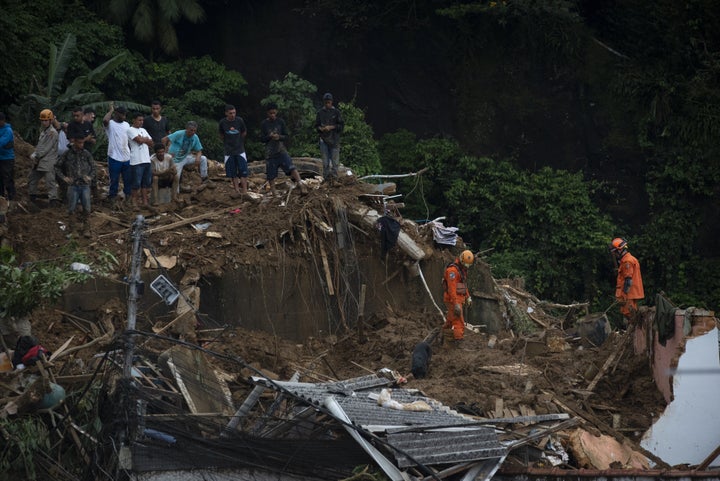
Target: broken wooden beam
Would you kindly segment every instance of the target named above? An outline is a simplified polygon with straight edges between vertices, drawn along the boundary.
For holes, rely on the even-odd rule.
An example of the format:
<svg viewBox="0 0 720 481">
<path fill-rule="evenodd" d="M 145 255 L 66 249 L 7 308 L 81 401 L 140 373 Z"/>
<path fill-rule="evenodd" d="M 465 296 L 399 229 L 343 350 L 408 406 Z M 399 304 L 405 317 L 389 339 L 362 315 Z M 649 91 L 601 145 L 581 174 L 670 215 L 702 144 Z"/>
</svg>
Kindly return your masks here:
<svg viewBox="0 0 720 481">
<path fill-rule="evenodd" d="M 604 375 L 619 353 L 624 353 L 625 347 L 632 337 L 634 333 L 634 329 L 628 329 L 623 335 L 616 349 L 610 354 L 601 368 L 594 378 L 587 386 L 586 391 L 591 392 L 593 391 L 597 384 Z"/>
<path fill-rule="evenodd" d="M 329 296 L 334 296 L 335 294 L 333 282 L 332 277 L 330 270 L 326 252 L 323 244 L 320 241 L 320 248 L 322 263 L 325 275 L 328 292 Z"/>
</svg>

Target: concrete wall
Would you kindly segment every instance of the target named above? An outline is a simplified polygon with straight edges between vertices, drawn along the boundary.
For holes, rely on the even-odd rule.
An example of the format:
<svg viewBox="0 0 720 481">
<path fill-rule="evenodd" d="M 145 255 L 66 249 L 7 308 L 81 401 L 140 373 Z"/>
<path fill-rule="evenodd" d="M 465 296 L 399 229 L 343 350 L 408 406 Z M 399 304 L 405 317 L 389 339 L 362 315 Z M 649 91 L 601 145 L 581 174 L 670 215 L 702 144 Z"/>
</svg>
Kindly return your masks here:
<svg viewBox="0 0 720 481">
<path fill-rule="evenodd" d="M 314 261 L 312 256 L 284 260 L 274 265 L 244 265 L 219 277 L 203 277 L 199 284 L 201 295 L 199 311 L 210 327 L 229 325 L 271 332 L 280 337 L 300 341 L 312 336 L 339 335 L 357 328 L 358 310 L 361 285 L 366 285 L 364 318 L 368 320 L 390 308 L 400 316 L 404 311 L 426 312 L 428 324 L 443 322 L 419 276 L 410 268 L 391 256 L 385 264 L 375 249 L 362 249 L 355 252 L 356 258 L 333 258 L 345 255 L 341 252 L 329 254 L 328 271 L 333 290 L 332 296 L 328 288 L 328 276 L 319 257 Z M 61 302 L 63 310 L 93 320 L 93 312 L 114 296 L 126 303 L 128 286 L 122 282 L 103 279 L 93 279 L 82 285 L 73 286 L 67 290 Z M 493 283 L 488 265 L 479 263 L 472 267 L 469 275 L 474 299 L 473 305 L 467 312 L 467 323 L 486 325 L 489 332 L 497 332 L 502 322 L 499 306 L 492 291 Z M 149 287 L 160 271 L 144 270 L 145 294 L 139 298 L 138 319 L 167 315 L 171 311 Z M 441 280 L 446 261 L 438 255 L 420 263 L 423 274 L 436 303 L 443 311 Z M 169 277 L 176 282 L 183 273 L 171 272 Z"/>
</svg>

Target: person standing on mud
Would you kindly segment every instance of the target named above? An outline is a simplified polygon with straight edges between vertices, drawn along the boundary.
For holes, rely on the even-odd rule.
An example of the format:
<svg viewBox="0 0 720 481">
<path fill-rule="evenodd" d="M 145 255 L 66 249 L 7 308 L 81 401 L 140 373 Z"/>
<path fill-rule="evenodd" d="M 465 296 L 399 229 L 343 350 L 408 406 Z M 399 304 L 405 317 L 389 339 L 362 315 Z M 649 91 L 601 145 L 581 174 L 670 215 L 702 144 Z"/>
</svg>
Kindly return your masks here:
<svg viewBox="0 0 720 481">
<path fill-rule="evenodd" d="M 261 126 L 261 140 L 265 145 L 266 149 L 266 175 L 271 191 L 272 195 L 275 195 L 275 181 L 279 169 L 282 168 L 285 174 L 290 176 L 295 185 L 300 187 L 302 195 L 307 193 L 307 188 L 302 180 L 287 151 L 285 144 L 289 137 L 286 125 L 283 119 L 278 117 L 278 109 L 276 104 L 270 103 L 267 107 L 267 118 L 262 121 Z"/>
<path fill-rule="evenodd" d="M 35 202 L 38 197 L 38 180 L 44 179 L 48 192 L 49 204 L 53 207 L 60 207 L 60 202 L 58 196 L 58 186 L 55 176 L 55 167 L 58 157 L 58 133 L 51 124 L 54 119 L 54 115 L 52 111 L 48 109 L 44 109 L 40 113 L 39 117 L 41 125 L 41 130 L 37 146 L 31 157 L 33 161 L 33 166 L 28 175 L 28 190 L 31 201 Z"/>
<path fill-rule="evenodd" d="M 323 107 L 318 110 L 316 116 L 315 127 L 320 136 L 320 147 L 323 163 L 323 175 L 325 182 L 334 185 L 338 178 L 339 155 L 340 143 L 340 133 L 342 133 L 344 126 L 344 122 L 340 110 L 333 106 L 333 97 L 331 93 L 325 93 L 323 96 Z"/>
<path fill-rule="evenodd" d="M 11 125 L 6 122 L 6 117 L 4 113 L 0 111 L 0 196 L 4 196 L 9 201 L 13 201 L 16 193 L 14 178 L 14 167 L 15 163 L 14 144 L 14 134 Z"/>
<path fill-rule="evenodd" d="M 153 100 L 151 103 L 151 114 L 144 117 L 143 126 L 153 139 L 154 144 L 162 143 L 162 139 L 170 133 L 170 124 L 168 118 L 162 114 L 162 103 L 158 100 Z"/>
<path fill-rule="evenodd" d="M 235 107 L 229 104 L 225 106 L 225 117 L 220 120 L 218 126 L 220 139 L 223 141 L 224 149 L 224 159 L 226 176 L 231 179 L 235 195 L 242 195 L 247 193 L 247 179 L 249 174 L 247 162 L 247 157 L 244 146 L 244 140 L 247 134 L 247 130 L 243 119 L 237 115 Z"/>
<path fill-rule="evenodd" d="M 455 260 L 446 266 L 443 278 L 443 286 L 444 290 L 443 299 L 447 309 L 446 321 L 442 328 L 443 340 L 452 343 L 451 345 L 456 348 L 460 347 L 464 338 L 465 323 L 463 313 L 463 305 L 471 303 L 470 292 L 467 283 L 467 273 L 468 269 L 474 262 L 474 254 L 468 250 L 464 250 Z"/>
<path fill-rule="evenodd" d="M 127 130 L 128 140 L 130 148 L 130 166 L 132 173 L 132 201 L 135 208 L 149 206 L 149 195 L 153 180 L 152 167 L 149 150 L 151 146 L 154 146 L 151 136 L 143 127 L 144 117 L 142 113 L 138 112 L 132 117 L 132 126 Z"/>
<path fill-rule="evenodd" d="M 82 220 L 87 233 L 89 233 L 87 221 L 91 210 L 91 196 L 90 187 L 95 176 L 95 162 L 90 152 L 84 149 L 84 135 L 78 131 L 70 134 L 76 138 L 71 138 L 71 147 L 58 161 L 55 166 L 55 174 L 62 179 L 67 186 L 67 206 L 68 216 L 73 216 L 79 200 L 83 209 Z"/>
<path fill-rule="evenodd" d="M 628 323 L 634 323 L 637 315 L 637 301 L 644 298 L 644 290 L 639 261 L 634 256 L 629 253 L 627 241 L 622 238 L 614 238 L 610 245 L 609 249 L 615 260 L 618 271 L 617 275 L 615 295 L 617 301 L 620 306 L 620 311 Z"/>
<path fill-rule="evenodd" d="M 117 200 L 117 196 L 119 189 L 119 183 L 121 175 L 123 180 L 123 191 L 125 199 L 129 199 L 131 195 L 132 179 L 132 172 L 130 166 L 130 150 L 128 141 L 127 130 L 131 127 L 125 120 L 127 112 L 126 108 L 122 106 L 115 108 L 111 101 L 109 110 L 103 118 L 103 124 L 107 133 L 108 143 L 108 170 L 110 183 L 108 197 L 113 210 L 122 210 L 122 206 Z"/>
</svg>

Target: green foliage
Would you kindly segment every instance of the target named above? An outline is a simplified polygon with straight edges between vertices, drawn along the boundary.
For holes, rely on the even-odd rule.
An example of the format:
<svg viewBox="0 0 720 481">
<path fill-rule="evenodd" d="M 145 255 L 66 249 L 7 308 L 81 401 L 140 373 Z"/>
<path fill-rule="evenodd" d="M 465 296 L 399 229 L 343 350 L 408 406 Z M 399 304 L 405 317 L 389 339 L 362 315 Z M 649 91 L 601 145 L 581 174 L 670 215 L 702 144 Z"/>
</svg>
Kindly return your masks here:
<svg viewBox="0 0 720 481">
<path fill-rule="evenodd" d="M 78 2 L 67 3 L 50 0 L 34 0 L 30 9 L 27 2 L 18 0 L 3 1 L 3 13 L 0 17 L 0 30 L 4 33 L 0 38 L 0 49 L 3 53 L 3 60 L 0 64 L 0 107 L 14 103 L 24 94 L 40 90 L 45 83 L 48 61 L 48 43 L 64 39 L 66 35 L 71 34 L 81 39 L 77 46 L 78 54 L 71 59 L 67 75 L 71 79 L 93 69 L 88 65 L 97 65 L 121 52 L 123 39 L 119 28 L 110 25 L 98 19 L 85 5 Z"/>
<path fill-rule="evenodd" d="M 340 163 L 352 169 L 356 176 L 380 173 L 381 166 L 376 142 L 373 137 L 372 127 L 365 120 L 365 113 L 351 102 L 349 103 L 340 103 L 338 107 L 342 114 L 344 122 L 344 128 L 341 138 Z"/>
<path fill-rule="evenodd" d="M 40 110 L 47 108 L 52 109 L 57 118 L 71 111 L 73 107 L 94 104 L 103 99 L 103 95 L 95 86 L 104 80 L 108 75 L 122 64 L 125 58 L 125 53 L 119 54 L 83 75 L 76 76 L 69 84 L 65 80 L 71 60 L 77 52 L 77 41 L 74 35 L 68 34 L 59 48 L 52 42 L 49 48 L 49 59 L 47 79 L 45 86 L 37 93 L 29 93 L 22 98 L 22 103 L 12 109 L 16 120 L 17 128 L 25 138 L 33 138 L 37 136 L 38 124 L 37 117 Z"/>
<path fill-rule="evenodd" d="M 293 73 L 289 72 L 282 80 L 274 80 L 270 82 L 269 87 L 270 94 L 261 100 L 260 104 L 266 107 L 269 103 L 274 103 L 278 106 L 279 114 L 285 121 L 289 131 L 291 140 L 289 144 L 290 156 L 304 156 L 319 155 L 317 134 L 313 128 L 316 112 L 311 98 L 317 91 L 317 86 Z"/>
<path fill-rule="evenodd" d="M 156 98 L 164 104 L 164 113 L 171 121 L 173 131 L 184 129 L 186 121 L 195 120 L 198 124 L 198 135 L 203 145 L 205 155 L 212 159 L 220 159 L 223 155 L 223 146 L 218 134 L 218 120 L 224 116 L 224 107 L 228 99 L 240 95 L 247 95 L 247 83 L 240 73 L 226 69 L 223 65 L 216 62 L 208 56 L 184 59 L 168 63 L 151 63 L 147 65 L 144 79 L 138 80 L 137 91 L 157 92 Z M 162 86 L 162 90 L 158 92 L 158 84 Z"/>
<path fill-rule="evenodd" d="M 454 180 L 447 193 L 449 207 L 455 210 L 461 234 L 467 240 L 481 243 L 472 247 L 477 250 L 494 248 L 489 259 L 496 275 L 503 277 L 519 276 L 524 277 L 529 288 L 542 296 L 568 302 L 596 295 L 598 291 L 594 277 L 604 259 L 605 248 L 613 230 L 608 218 L 602 214 L 592 200 L 593 191 L 600 186 L 583 180 L 582 175 L 544 168 L 535 173 L 521 171 L 508 162 L 465 156 L 460 159 L 458 170 L 465 175 Z"/>
<path fill-rule="evenodd" d="M 84 281 L 88 278 L 88 274 L 72 271 L 69 266 L 73 262 L 83 260 L 79 254 L 60 260 L 18 265 L 14 252 L 7 248 L 1 248 L 0 252 L 3 261 L 0 265 L 0 316 L 22 316 L 28 313 L 42 303 L 55 301 L 61 296 L 65 288 L 71 283 Z"/>
<path fill-rule="evenodd" d="M 709 225 L 714 225 L 717 212 L 717 195 L 715 187 L 720 181 L 720 166 L 715 162 L 708 164 L 699 156 L 690 158 L 682 156 L 668 157 L 650 169 L 647 188 L 652 213 L 638 241 L 646 259 L 645 268 L 649 278 L 675 302 L 696 305 L 717 305 L 720 299 L 717 295 L 720 290 L 720 281 L 716 281 L 717 276 L 711 274 L 711 267 L 717 266 L 720 259 L 698 254 L 701 250 L 705 251 L 716 242 L 712 235 L 706 233 Z"/>
<path fill-rule="evenodd" d="M 379 142 L 378 149 L 380 155 L 383 174 L 405 174 L 428 169 L 424 174 L 415 177 L 395 179 L 399 193 L 403 195 L 402 200 L 406 205 L 402 215 L 419 220 L 428 220 L 447 215 L 445 193 L 459 173 L 453 168 L 460 156 L 460 147 L 455 140 L 433 138 L 418 141 L 415 135 L 408 131 L 403 129 L 384 135 Z"/>
<path fill-rule="evenodd" d="M 411 172 L 417 169 L 417 163 L 416 150 L 417 138 L 415 134 L 405 129 L 400 129 L 394 132 L 385 134 L 378 143 L 378 151 L 380 158 L 383 171 L 387 173 L 400 173 Z"/>
<path fill-rule="evenodd" d="M 46 452 L 51 449 L 48 430 L 41 418 L 32 416 L 14 419 L 0 418 L 0 436 L 4 441 L 4 447 L 0 452 L 0 473 L 16 473 L 24 475 L 23 479 L 33 480 L 37 479 L 35 456 Z"/>
</svg>

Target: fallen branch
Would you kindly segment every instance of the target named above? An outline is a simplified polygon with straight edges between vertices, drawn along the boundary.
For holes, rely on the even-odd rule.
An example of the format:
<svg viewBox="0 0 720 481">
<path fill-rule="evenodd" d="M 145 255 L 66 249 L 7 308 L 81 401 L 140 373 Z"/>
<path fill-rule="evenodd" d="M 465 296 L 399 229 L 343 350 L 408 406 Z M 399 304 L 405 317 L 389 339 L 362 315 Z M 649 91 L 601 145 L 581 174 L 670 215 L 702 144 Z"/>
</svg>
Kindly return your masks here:
<svg viewBox="0 0 720 481">
<path fill-rule="evenodd" d="M 622 338 L 619 344 L 615 350 L 610 354 L 601 368 L 592 381 L 588 385 L 586 388 L 586 391 L 592 392 L 596 386 L 599 381 L 604 375 L 617 356 L 625 351 L 625 347 L 631 338 L 634 331 L 634 329 L 630 329 L 624 333 Z"/>
<path fill-rule="evenodd" d="M 53 360 L 56 360 L 62 357 L 64 357 L 70 354 L 78 351 L 84 349 L 91 347 L 97 344 L 105 341 L 109 341 L 112 337 L 111 333 L 106 333 L 99 337 L 98 337 L 87 343 L 83 345 L 77 346 L 63 351 L 58 355 L 53 357 Z"/>
</svg>

